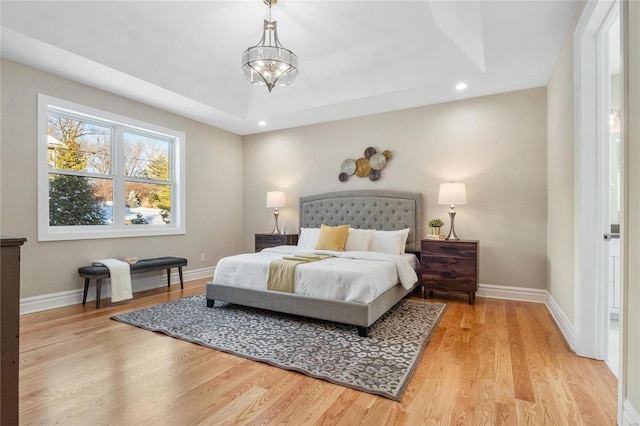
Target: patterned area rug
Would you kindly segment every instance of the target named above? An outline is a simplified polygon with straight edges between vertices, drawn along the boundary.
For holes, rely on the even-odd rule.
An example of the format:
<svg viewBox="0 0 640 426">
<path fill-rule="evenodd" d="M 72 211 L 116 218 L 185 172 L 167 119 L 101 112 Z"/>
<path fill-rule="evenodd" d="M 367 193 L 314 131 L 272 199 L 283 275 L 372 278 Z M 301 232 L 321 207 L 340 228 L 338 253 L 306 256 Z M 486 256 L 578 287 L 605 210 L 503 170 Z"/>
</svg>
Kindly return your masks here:
<svg viewBox="0 0 640 426">
<path fill-rule="evenodd" d="M 405 299 L 397 304 L 370 327 L 368 339 L 360 337 L 353 326 L 245 307 L 216 301 L 214 308 L 206 308 L 205 295 L 198 295 L 136 311 L 114 316 L 112 319 L 208 347 L 304 374 L 343 386 L 378 395 L 399 401 L 429 340 L 447 305 Z"/>
</svg>

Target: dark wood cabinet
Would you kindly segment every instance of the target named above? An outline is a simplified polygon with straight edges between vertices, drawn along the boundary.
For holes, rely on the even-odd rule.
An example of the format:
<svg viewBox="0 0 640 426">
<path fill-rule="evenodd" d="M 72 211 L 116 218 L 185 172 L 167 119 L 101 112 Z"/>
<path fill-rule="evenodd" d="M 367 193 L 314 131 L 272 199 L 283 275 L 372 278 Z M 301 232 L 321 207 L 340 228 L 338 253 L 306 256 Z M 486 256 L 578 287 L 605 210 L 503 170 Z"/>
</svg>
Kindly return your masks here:
<svg viewBox="0 0 640 426">
<path fill-rule="evenodd" d="M 0 425 L 18 425 L 18 416 L 19 343 L 20 279 L 20 246 L 26 242 L 26 238 L 13 238 L 1 237 L 0 276 L 0 359 L 1 363 L 0 378 Z"/>
<path fill-rule="evenodd" d="M 422 283 L 425 287 L 425 291 L 432 296 L 434 291 L 453 292 L 463 292 L 469 294 L 469 304 L 475 304 L 475 294 L 478 288 L 479 258 L 479 242 L 472 240 L 459 240 L 455 241 L 445 240 L 421 240 L 421 261 Z"/>
<path fill-rule="evenodd" d="M 287 234 L 283 235 L 265 234 L 255 234 L 255 252 L 258 252 L 266 248 L 273 247 L 281 245 L 296 245 L 298 241 L 298 234 Z"/>
</svg>

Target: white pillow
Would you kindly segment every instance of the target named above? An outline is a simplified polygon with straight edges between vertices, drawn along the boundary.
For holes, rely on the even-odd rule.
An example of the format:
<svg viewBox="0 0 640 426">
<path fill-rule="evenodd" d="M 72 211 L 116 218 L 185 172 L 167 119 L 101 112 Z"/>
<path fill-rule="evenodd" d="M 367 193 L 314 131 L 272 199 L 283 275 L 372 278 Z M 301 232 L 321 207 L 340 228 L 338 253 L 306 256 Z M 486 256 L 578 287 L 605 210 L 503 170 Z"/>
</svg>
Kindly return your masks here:
<svg viewBox="0 0 640 426">
<path fill-rule="evenodd" d="M 398 231 L 401 235 L 400 249 L 400 253 L 403 254 L 406 252 L 406 245 L 409 233 L 410 233 L 410 228 L 405 228 L 405 229 Z"/>
<path fill-rule="evenodd" d="M 374 234 L 374 230 L 364 229 L 356 229 L 350 228 L 347 237 L 345 245 L 345 251 L 369 251 L 370 243 Z"/>
<path fill-rule="evenodd" d="M 319 237 L 320 233 L 320 228 L 300 228 L 300 234 L 297 245 L 299 247 L 311 250 L 314 250 L 318 242 Z"/>
<path fill-rule="evenodd" d="M 405 253 L 405 249 L 406 243 L 410 229 L 406 227 L 405 229 L 396 231 L 382 231 L 376 230 L 371 241 L 369 249 L 371 251 L 399 255 Z"/>
</svg>

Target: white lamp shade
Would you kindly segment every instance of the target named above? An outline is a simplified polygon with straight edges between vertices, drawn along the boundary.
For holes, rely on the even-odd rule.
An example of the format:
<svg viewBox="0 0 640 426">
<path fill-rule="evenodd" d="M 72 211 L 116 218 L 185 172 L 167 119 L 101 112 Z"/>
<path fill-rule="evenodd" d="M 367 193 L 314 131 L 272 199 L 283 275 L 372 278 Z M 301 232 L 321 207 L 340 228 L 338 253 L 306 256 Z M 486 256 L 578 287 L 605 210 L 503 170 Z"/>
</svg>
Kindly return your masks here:
<svg viewBox="0 0 640 426">
<path fill-rule="evenodd" d="M 450 205 L 451 204 L 467 204 L 466 187 L 464 183 L 451 183 L 442 183 L 440 186 L 438 203 Z"/>
<path fill-rule="evenodd" d="M 266 207 L 271 208 L 275 208 L 287 206 L 286 205 L 284 192 L 280 191 L 270 191 L 272 192 L 267 192 Z"/>
</svg>

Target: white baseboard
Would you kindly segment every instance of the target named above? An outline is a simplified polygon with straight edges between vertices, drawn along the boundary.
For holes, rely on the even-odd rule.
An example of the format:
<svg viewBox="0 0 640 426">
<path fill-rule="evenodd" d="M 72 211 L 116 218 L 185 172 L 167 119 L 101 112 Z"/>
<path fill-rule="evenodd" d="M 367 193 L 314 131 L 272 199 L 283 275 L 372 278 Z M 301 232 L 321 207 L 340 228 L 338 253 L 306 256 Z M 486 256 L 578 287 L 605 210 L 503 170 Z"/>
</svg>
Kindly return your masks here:
<svg viewBox="0 0 640 426">
<path fill-rule="evenodd" d="M 476 294 L 477 297 L 482 297 L 498 299 L 520 301 L 538 303 L 545 303 L 548 294 L 547 290 L 542 289 L 524 288 L 520 287 L 502 286 L 486 284 L 480 284 L 478 292 Z"/>
<path fill-rule="evenodd" d="M 76 289 L 61 292 L 31 297 L 21 298 L 20 303 L 20 315 L 25 314 L 77 304 L 82 302 L 83 289 Z M 136 292 L 167 286 L 167 280 L 166 271 L 161 275 L 154 273 L 142 274 L 132 276 L 132 291 Z M 183 281 L 188 282 L 193 280 L 212 277 L 215 267 L 208 267 L 194 270 L 183 271 Z M 103 283 L 101 294 L 101 298 L 107 298 L 111 296 L 110 280 L 106 279 Z M 96 295 L 95 280 L 92 280 L 89 289 L 87 297 L 87 301 L 95 301 Z M 172 285 L 180 283 L 178 271 L 177 271 L 171 273 L 170 281 Z"/>
<path fill-rule="evenodd" d="M 548 291 L 547 296 L 546 305 L 556 323 L 564 337 L 571 350 L 575 351 L 575 333 L 574 324 L 550 293 Z"/>
<path fill-rule="evenodd" d="M 636 409 L 632 405 L 629 400 L 625 400 L 623 404 L 622 423 L 623 426 L 636 426 L 640 425 L 640 415 Z"/>
</svg>

